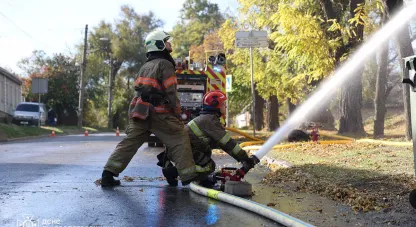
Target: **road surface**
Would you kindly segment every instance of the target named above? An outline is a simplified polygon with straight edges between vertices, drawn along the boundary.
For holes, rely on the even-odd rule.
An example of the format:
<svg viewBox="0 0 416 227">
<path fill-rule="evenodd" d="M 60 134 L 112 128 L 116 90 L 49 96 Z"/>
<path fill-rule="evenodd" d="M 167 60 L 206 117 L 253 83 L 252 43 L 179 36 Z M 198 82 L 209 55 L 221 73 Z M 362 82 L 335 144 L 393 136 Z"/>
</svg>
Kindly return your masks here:
<svg viewBox="0 0 416 227">
<path fill-rule="evenodd" d="M 103 166 L 116 145 L 123 138 L 110 134 L 91 134 L 87 137 L 82 135 L 62 136 L 23 141 L 0 143 L 0 226 L 153 226 L 277 226 L 273 221 L 233 206 L 201 196 L 192 192 L 188 187 L 169 187 L 162 177 L 161 169 L 156 164 L 156 156 L 163 148 L 149 148 L 146 144 L 142 146 L 126 170 L 120 175 L 122 186 L 109 189 L 103 189 L 94 183 L 101 175 Z M 235 161 L 227 155 L 215 154 L 214 158 L 219 166 L 226 165 L 236 165 Z M 122 180 L 127 175 L 127 180 Z"/>
</svg>

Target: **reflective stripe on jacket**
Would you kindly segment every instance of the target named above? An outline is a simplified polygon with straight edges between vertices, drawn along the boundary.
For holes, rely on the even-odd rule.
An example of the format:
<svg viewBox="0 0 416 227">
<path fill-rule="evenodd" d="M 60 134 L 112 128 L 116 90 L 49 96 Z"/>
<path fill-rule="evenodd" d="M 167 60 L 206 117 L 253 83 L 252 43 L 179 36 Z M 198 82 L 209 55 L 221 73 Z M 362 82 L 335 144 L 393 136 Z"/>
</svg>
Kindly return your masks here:
<svg viewBox="0 0 416 227">
<path fill-rule="evenodd" d="M 189 122 L 186 126 L 188 129 L 191 145 L 195 149 L 199 150 L 202 152 L 210 152 L 212 144 L 217 145 L 234 158 L 239 161 L 248 157 L 246 152 L 236 143 L 226 131 L 221 123 L 219 118 L 214 114 L 204 114 L 195 118 Z"/>
</svg>

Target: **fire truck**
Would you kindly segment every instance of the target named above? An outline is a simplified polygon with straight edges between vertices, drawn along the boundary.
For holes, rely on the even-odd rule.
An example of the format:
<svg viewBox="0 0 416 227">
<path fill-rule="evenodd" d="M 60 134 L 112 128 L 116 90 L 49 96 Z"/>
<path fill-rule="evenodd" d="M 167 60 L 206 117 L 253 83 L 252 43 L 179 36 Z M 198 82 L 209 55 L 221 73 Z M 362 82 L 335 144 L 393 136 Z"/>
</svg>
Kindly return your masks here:
<svg viewBox="0 0 416 227">
<path fill-rule="evenodd" d="M 194 64 L 190 58 L 182 59 L 175 59 L 176 67 L 176 73 L 178 85 L 177 86 L 179 99 L 181 103 L 182 109 L 181 119 L 186 123 L 198 116 L 202 108 L 202 100 L 205 93 L 210 91 L 219 90 L 225 93 L 226 83 L 226 59 L 225 54 L 218 51 L 212 51 L 217 53 L 211 56 L 206 56 L 206 64 L 195 63 Z M 164 145 L 159 139 L 152 134 L 148 140 L 148 147 L 160 147 Z"/>
</svg>

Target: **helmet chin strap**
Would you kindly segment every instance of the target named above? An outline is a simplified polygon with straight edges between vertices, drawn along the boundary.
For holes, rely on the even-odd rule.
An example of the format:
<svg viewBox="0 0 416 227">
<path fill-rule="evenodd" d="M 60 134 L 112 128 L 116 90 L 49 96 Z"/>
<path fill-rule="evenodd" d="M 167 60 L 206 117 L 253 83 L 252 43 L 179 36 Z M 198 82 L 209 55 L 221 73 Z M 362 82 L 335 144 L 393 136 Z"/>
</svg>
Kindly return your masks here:
<svg viewBox="0 0 416 227">
<path fill-rule="evenodd" d="M 148 62 L 154 59 L 162 58 L 167 60 L 172 63 L 172 64 L 175 68 L 175 62 L 170 54 L 167 49 L 162 50 L 164 51 L 155 51 L 149 52 L 146 54 L 147 58 L 147 61 L 145 62 Z"/>
</svg>

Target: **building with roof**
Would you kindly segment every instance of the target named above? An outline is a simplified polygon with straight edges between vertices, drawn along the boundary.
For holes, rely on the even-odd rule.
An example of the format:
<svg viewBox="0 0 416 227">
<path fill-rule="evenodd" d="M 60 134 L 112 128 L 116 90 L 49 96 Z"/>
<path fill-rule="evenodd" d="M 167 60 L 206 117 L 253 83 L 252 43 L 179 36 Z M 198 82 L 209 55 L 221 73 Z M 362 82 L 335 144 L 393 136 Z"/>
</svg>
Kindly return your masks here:
<svg viewBox="0 0 416 227">
<path fill-rule="evenodd" d="M 6 123 L 11 122 L 12 116 L 13 116 L 13 112 L 18 104 L 22 101 L 22 81 L 15 76 L 11 73 L 4 69 L 5 68 L 0 67 L 0 123 Z"/>
</svg>

